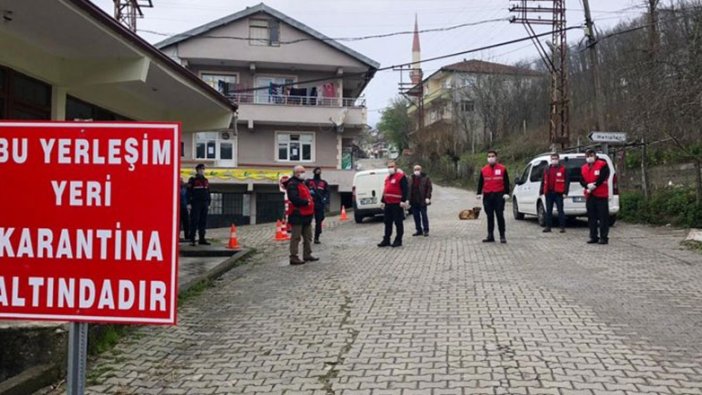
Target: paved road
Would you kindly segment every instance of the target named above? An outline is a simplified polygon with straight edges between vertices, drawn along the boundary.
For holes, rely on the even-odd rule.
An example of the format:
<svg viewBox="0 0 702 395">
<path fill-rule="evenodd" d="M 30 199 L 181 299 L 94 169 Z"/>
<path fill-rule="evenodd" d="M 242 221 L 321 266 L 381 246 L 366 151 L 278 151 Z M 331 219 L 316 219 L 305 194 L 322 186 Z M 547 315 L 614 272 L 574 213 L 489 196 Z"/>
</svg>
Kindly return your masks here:
<svg viewBox="0 0 702 395">
<path fill-rule="evenodd" d="M 677 247 L 684 233 L 668 229 L 623 225 L 613 228 L 610 246 L 585 246 L 587 231 L 583 226 L 544 236 L 534 221 L 508 221 L 508 245 L 482 245 L 485 221 L 457 221 L 458 210 L 475 204 L 468 192 L 437 187 L 431 214 L 432 237 L 408 239 L 402 249 L 379 249 L 381 223 L 344 223 L 323 234 L 324 246 L 317 251 L 323 261 L 299 267 L 287 266 L 286 246 L 260 241 L 256 264 L 243 275 L 226 274 L 215 286 L 181 307 L 178 327 L 146 327 L 138 331 L 92 365 L 90 393 L 182 394 L 266 394 L 587 394 L 702 394 L 702 256 Z"/>
</svg>

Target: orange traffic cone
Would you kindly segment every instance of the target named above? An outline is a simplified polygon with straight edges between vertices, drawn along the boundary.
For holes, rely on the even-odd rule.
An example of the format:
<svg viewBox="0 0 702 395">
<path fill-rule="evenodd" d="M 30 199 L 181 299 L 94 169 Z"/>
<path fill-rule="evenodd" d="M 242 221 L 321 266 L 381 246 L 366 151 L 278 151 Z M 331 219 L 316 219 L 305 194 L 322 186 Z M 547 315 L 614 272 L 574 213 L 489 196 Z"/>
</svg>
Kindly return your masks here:
<svg viewBox="0 0 702 395">
<path fill-rule="evenodd" d="M 284 241 L 288 240 L 285 233 L 284 232 L 284 228 L 281 221 L 277 219 L 276 225 L 276 229 L 275 240 L 278 241 Z"/>
<path fill-rule="evenodd" d="M 282 232 L 285 238 L 285 240 L 289 240 L 291 239 L 291 235 L 292 229 L 291 225 L 284 220 L 282 223 Z"/>
<path fill-rule="evenodd" d="M 230 240 L 228 245 L 227 248 L 238 251 L 242 249 L 238 241 L 237 234 L 237 229 L 235 225 L 231 225 L 230 236 Z"/>
<path fill-rule="evenodd" d="M 342 205 L 341 215 L 340 217 L 340 221 L 344 221 L 348 220 L 348 217 L 345 208 L 346 207 Z"/>
</svg>

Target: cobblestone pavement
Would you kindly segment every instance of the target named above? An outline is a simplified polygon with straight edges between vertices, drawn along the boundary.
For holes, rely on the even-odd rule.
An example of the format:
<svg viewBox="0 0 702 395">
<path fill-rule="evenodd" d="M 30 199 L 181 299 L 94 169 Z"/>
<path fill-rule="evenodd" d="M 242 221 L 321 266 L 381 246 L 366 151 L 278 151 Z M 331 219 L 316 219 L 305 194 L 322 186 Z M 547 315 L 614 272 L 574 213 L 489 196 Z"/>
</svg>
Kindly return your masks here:
<svg viewBox="0 0 702 395">
<path fill-rule="evenodd" d="M 211 288 L 181 306 L 178 327 L 142 327 L 91 365 L 89 393 L 186 394 L 541 394 L 702 394 L 702 255 L 678 247 L 683 231 L 621 224 L 612 229 L 610 246 L 586 246 L 587 231 L 581 223 L 564 234 L 543 235 L 534 221 L 508 221 L 508 245 L 482 245 L 485 221 L 458 221 L 458 210 L 475 205 L 472 193 L 437 187 L 430 213 L 432 232 L 429 238 L 406 237 L 403 249 L 379 249 L 374 245 L 381 240 L 381 223 L 335 223 L 322 236 L 324 244 L 315 251 L 322 261 L 295 268 L 287 265 L 287 245 L 272 243 L 273 230 L 260 226 L 240 230 L 245 243 L 256 244 L 260 252 L 244 274 L 228 273 Z M 254 243 L 256 228 L 266 241 Z M 407 234 L 414 229 L 408 219 Z"/>
</svg>

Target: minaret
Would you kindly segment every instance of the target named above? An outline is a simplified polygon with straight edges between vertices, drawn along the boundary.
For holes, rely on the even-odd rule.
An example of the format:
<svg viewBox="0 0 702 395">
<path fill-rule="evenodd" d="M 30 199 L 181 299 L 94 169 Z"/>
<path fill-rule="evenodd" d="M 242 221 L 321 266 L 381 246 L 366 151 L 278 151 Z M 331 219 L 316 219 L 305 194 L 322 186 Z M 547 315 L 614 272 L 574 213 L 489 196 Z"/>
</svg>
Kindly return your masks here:
<svg viewBox="0 0 702 395">
<path fill-rule="evenodd" d="M 417 85 L 422 81 L 423 77 L 420 60 L 421 60 L 421 52 L 420 45 L 418 23 L 417 16 L 415 13 L 415 20 L 413 41 L 412 50 L 412 60 L 413 64 L 411 68 L 410 78 L 413 84 Z"/>
</svg>

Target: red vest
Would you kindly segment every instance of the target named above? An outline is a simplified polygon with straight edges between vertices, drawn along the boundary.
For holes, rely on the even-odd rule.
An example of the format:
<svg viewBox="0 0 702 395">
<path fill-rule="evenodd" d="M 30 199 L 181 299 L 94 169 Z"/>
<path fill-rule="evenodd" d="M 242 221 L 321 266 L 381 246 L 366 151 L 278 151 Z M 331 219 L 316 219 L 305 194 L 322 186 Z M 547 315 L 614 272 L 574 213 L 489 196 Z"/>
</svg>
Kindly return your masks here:
<svg viewBox="0 0 702 395">
<path fill-rule="evenodd" d="M 402 196 L 401 181 L 405 174 L 397 172 L 392 175 L 388 175 L 385 181 L 385 185 L 383 197 L 386 204 L 398 204 L 402 202 Z"/>
<path fill-rule="evenodd" d="M 597 159 L 593 165 L 586 164 L 582 166 L 581 171 L 583 180 L 586 184 L 595 183 L 599 177 L 601 169 L 607 166 L 607 163 L 603 160 Z M 592 196 L 599 198 L 609 198 L 609 193 L 608 180 L 605 180 L 602 184 L 592 191 Z M 590 193 L 586 187 L 585 192 L 585 196 L 589 197 Z"/>
<path fill-rule="evenodd" d="M 492 193 L 507 193 L 507 191 L 504 191 L 504 177 L 506 173 L 506 169 L 502 164 L 496 163 L 494 167 L 488 164 L 484 167 L 481 172 L 483 177 L 483 194 Z"/>
<path fill-rule="evenodd" d="M 304 182 L 300 181 L 297 186 L 300 199 L 308 200 L 308 205 L 299 207 L 294 206 L 291 202 L 288 205 L 288 216 L 292 215 L 295 209 L 299 210 L 300 215 L 304 217 L 313 216 L 314 214 L 314 202 L 312 197 L 310 191 Z"/>
<path fill-rule="evenodd" d="M 554 192 L 558 194 L 564 194 L 566 190 L 566 168 L 560 164 L 555 174 L 555 181 Z M 544 176 L 544 187 L 543 194 L 547 194 L 549 192 L 551 165 L 545 169 Z"/>
</svg>

